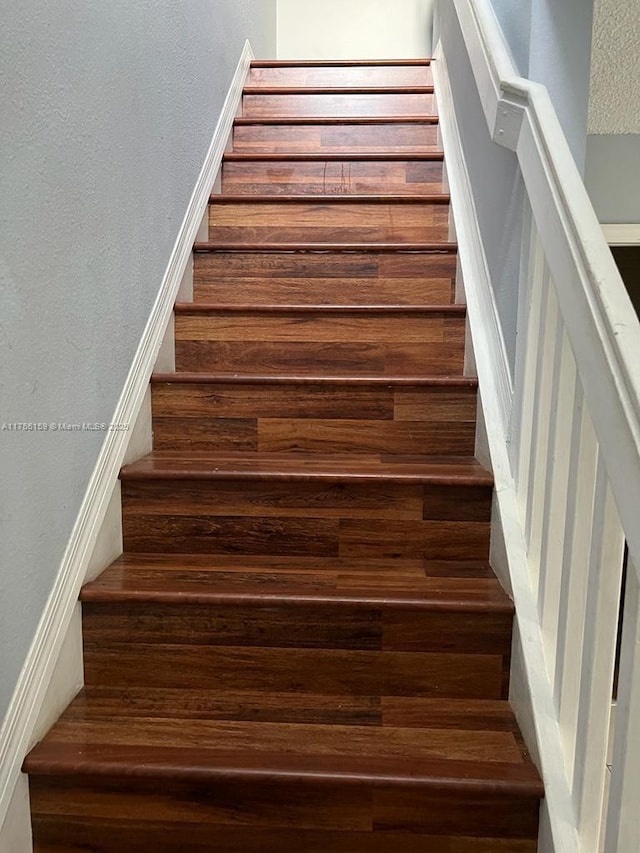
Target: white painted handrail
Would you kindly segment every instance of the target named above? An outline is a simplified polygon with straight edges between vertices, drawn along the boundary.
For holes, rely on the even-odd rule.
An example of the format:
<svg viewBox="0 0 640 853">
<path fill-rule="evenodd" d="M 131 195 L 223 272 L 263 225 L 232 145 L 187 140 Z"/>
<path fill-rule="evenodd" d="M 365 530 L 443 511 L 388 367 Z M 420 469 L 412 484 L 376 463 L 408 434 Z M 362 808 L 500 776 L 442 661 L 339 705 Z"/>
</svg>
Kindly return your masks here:
<svg viewBox="0 0 640 853">
<path fill-rule="evenodd" d="M 510 366 L 498 363 L 505 348 L 487 317 L 492 316 L 491 247 L 485 245 L 476 222 L 473 165 L 465 161 L 454 104 L 456 97 L 447 69 L 460 58 L 447 55 L 447 44 L 437 50 L 434 67 L 469 316 L 513 592 L 539 754 L 547 792 L 540 849 L 586 853 L 636 853 L 640 848 L 640 818 L 637 806 L 640 777 L 640 327 L 576 167 L 546 88 L 518 76 L 489 0 L 448 0 L 440 9 L 441 17 L 456 14 L 491 139 L 515 154 L 524 189 L 525 216 L 513 396 L 505 398 L 503 377 Z M 629 555 L 610 791 L 606 783 L 613 673 L 615 664 L 623 554 L 626 541 Z"/>
</svg>

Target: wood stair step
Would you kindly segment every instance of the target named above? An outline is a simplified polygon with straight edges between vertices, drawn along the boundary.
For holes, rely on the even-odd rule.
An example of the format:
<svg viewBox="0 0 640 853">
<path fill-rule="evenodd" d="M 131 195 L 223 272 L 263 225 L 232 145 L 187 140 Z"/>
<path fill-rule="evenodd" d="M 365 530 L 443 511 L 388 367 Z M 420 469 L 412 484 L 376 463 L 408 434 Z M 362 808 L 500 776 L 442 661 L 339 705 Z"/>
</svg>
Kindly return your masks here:
<svg viewBox="0 0 640 853">
<path fill-rule="evenodd" d="M 359 117 L 366 118 L 378 116 L 389 117 L 436 115 L 435 95 L 423 93 L 413 94 L 378 93 L 370 94 L 242 94 L 242 116 L 250 118 L 325 117 L 334 119 L 339 118 Z"/>
<path fill-rule="evenodd" d="M 342 87 L 419 86 L 433 86 L 433 76 L 429 64 L 416 65 L 400 64 L 376 65 L 337 65 L 306 65 L 252 66 L 249 74 L 248 85 L 252 87 L 302 86 L 315 87 Z"/>
<path fill-rule="evenodd" d="M 329 160 L 312 162 L 275 160 L 253 161 L 238 161 L 226 159 L 222 174 L 222 192 L 226 195 L 270 195 L 279 197 L 288 195 L 331 194 L 353 196 L 375 193 L 393 197 L 406 196 L 444 195 L 445 189 L 442 160 L 408 161 L 373 161 Z"/>
<path fill-rule="evenodd" d="M 447 242 L 449 229 L 449 215 L 448 196 L 439 195 L 426 197 L 385 198 L 366 196 L 336 196 L 246 197 L 222 196 L 212 196 L 209 206 L 209 240 L 214 242 L 249 243 L 261 244 L 275 242 L 302 243 L 392 243 Z"/>
<path fill-rule="evenodd" d="M 156 450 L 246 451 L 364 452 L 442 454 L 460 453 L 473 454 L 475 443 L 476 381 L 460 377 L 398 377 L 334 376 L 258 375 L 177 373 L 153 376 L 152 383 L 154 446 Z"/>
<path fill-rule="evenodd" d="M 68 826 L 74 843 L 99 843 L 101 850 L 111 851 L 134 822 L 143 819 L 151 835 L 138 832 L 144 850 L 176 850 L 191 837 L 204 850 L 289 850 L 288 843 L 305 843 L 304 851 L 400 851 L 401 840 L 415 851 L 530 851 L 521 845 L 535 836 L 541 787 L 537 773 L 520 744 L 504 702 L 462 703 L 448 700 L 423 706 L 426 726 L 384 724 L 381 715 L 375 725 L 328 725 L 204 719 L 105 717 L 102 697 L 90 690 L 76 700 L 46 738 L 29 756 L 24 767 L 30 773 L 36 837 L 48 842 Z M 400 704 L 395 697 L 371 698 L 380 715 Z M 160 848 L 156 847 L 158 823 L 166 832 Z M 499 835 L 512 846 L 500 848 L 491 840 Z M 455 716 L 460 728 L 451 730 L 445 720 Z M 109 803 L 107 814 L 100 805 L 101 797 Z M 489 728 L 486 722 L 500 719 L 499 725 Z"/>
<path fill-rule="evenodd" d="M 260 584 L 270 588 L 285 586 L 292 580 L 300 587 L 305 582 L 313 588 L 334 588 L 337 584 L 361 591 L 370 588 L 370 579 L 375 578 L 376 590 L 388 586 L 392 591 L 397 589 L 396 574 L 401 585 L 408 583 L 410 576 L 420 586 L 425 578 L 429 593 L 435 600 L 436 592 L 447 588 L 448 579 L 454 579 L 466 595 L 478 590 L 477 581 L 497 580 L 487 560 L 378 559 L 351 557 L 314 557 L 307 554 L 295 557 L 279 556 L 272 554 L 205 554 L 123 553 L 93 582 L 111 588 L 127 581 L 130 572 L 135 574 L 140 585 L 144 585 L 144 578 L 148 576 L 151 585 L 154 577 L 166 577 L 166 573 L 186 579 L 185 583 L 204 581 L 210 586 L 219 581 L 221 588 L 244 589 L 245 584 Z"/>
<path fill-rule="evenodd" d="M 473 458 L 459 456 L 423 457 L 419 455 L 351 454 L 344 458 L 334 454 L 308 454 L 274 453 L 178 454 L 170 452 L 153 452 L 121 469 L 120 478 L 123 482 L 145 480 L 195 480 L 204 481 L 245 480 L 249 481 L 274 480 L 289 482 L 341 482 L 415 484 L 427 486 L 472 486 L 491 489 L 493 483 L 492 475 Z"/>
<path fill-rule="evenodd" d="M 452 253 L 411 254 L 407 253 L 369 253 L 280 253 L 198 252 L 194 254 L 194 302 L 257 303 L 296 304 L 445 304 L 453 302 L 457 257 Z"/>
<path fill-rule="evenodd" d="M 198 553 L 371 558 L 487 560 L 492 478 L 475 460 L 462 457 L 428 457 L 383 454 L 263 453 L 209 453 L 157 451 L 122 469 L 123 531 L 126 552 Z"/>
<path fill-rule="evenodd" d="M 84 603 L 103 604 L 131 603 L 203 605 L 240 604 L 300 606 L 302 615 L 312 606 L 333 604 L 341 608 L 392 610 L 407 609 L 438 613 L 488 613 L 512 615 L 513 605 L 486 563 L 453 563 L 413 560 L 346 560 L 338 558 L 278 558 L 272 557 L 146 554 L 125 554 L 118 558 L 96 579 L 83 587 L 80 598 Z"/>
<path fill-rule="evenodd" d="M 189 557 L 174 557 L 174 568 L 149 568 L 148 555 L 141 555 L 139 562 L 118 560 L 83 591 L 83 633 L 88 683 L 96 684 L 92 668 L 107 664 L 103 652 L 128 648 L 131 671 L 112 675 L 119 682 L 136 683 L 136 659 L 142 665 L 154 647 L 159 660 L 167 652 L 173 660 L 184 656 L 184 666 L 193 667 L 203 654 L 208 664 L 223 668 L 229 646 L 232 657 L 241 650 L 250 657 L 254 648 L 262 659 L 279 658 L 279 649 L 291 649 L 294 656 L 317 650 L 317 663 L 325 669 L 328 684 L 335 685 L 336 673 L 332 666 L 332 651 L 342 663 L 349 652 L 354 665 L 366 668 L 358 678 L 392 680 L 398 693 L 403 691 L 402 671 L 414 682 L 413 663 L 423 664 L 433 679 L 439 667 L 446 667 L 450 675 L 440 676 L 430 689 L 437 693 L 448 680 L 449 690 L 460 691 L 449 677 L 461 668 L 468 674 L 467 662 L 477 663 L 499 698 L 511 650 L 512 605 L 495 579 L 427 578 L 417 571 L 403 576 L 390 562 L 344 576 L 339 573 L 283 570 L 267 573 L 242 571 L 242 561 L 219 569 L 213 557 L 202 572 L 203 561 L 194 561 L 197 568 L 185 571 L 178 566 L 192 564 Z M 175 677 L 167 669 L 165 685 L 170 688 Z M 335 708 L 327 722 L 335 723 Z M 486 688 L 476 684 L 476 692 Z"/>
<path fill-rule="evenodd" d="M 399 121 L 381 122 L 361 119 L 348 122 L 335 119 L 296 121 L 245 120 L 237 118 L 234 125 L 232 154 L 250 153 L 347 154 L 351 155 L 386 152 L 392 155 L 415 156 L 441 152 L 438 137 L 437 119 L 432 118 L 427 121 Z"/>
<path fill-rule="evenodd" d="M 465 330 L 464 306 L 454 305 L 432 306 L 379 306 L 375 309 L 367 306 L 272 306 L 268 308 L 226 305 L 223 310 L 201 303 L 178 303 L 175 307 L 175 338 L 176 366 L 179 371 L 215 372 L 226 371 L 270 373 L 285 371 L 301 375 L 321 372 L 340 373 L 346 371 L 362 374 L 410 374 L 441 375 L 462 372 Z"/>
</svg>

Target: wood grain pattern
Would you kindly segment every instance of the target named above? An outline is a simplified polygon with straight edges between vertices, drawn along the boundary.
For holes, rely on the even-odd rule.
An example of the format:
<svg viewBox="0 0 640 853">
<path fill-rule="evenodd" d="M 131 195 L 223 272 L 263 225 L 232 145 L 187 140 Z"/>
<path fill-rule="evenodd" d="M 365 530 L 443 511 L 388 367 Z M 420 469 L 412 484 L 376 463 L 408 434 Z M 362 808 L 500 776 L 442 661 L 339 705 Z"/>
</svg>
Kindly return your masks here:
<svg viewBox="0 0 640 853">
<path fill-rule="evenodd" d="M 286 371 L 302 376 L 316 376 L 319 371 L 332 375 L 348 372 L 364 376 L 397 376 L 405 373 L 444 376 L 462 372 L 463 362 L 463 344 L 437 341 L 430 343 L 393 343 L 297 340 L 279 341 L 230 341 L 192 340 L 185 336 L 176 340 L 176 364 L 179 371 L 231 371 L 235 368 L 238 372 L 279 375 Z"/>
<path fill-rule="evenodd" d="M 476 384 L 450 378 L 414 383 L 393 378 L 387 382 L 345 377 L 318 377 L 304 382 L 301 377 L 246 376 L 242 382 L 239 377 L 187 373 L 154 377 L 152 388 L 154 443 L 156 450 L 265 451 L 412 453 L 443 455 L 461 453 L 474 454 Z M 401 399 L 405 410 L 409 398 L 422 408 L 423 419 L 413 421 L 396 419 L 395 401 Z"/>
<path fill-rule="evenodd" d="M 303 62 L 253 61 L 232 143 L 223 161 L 222 190 L 210 199 L 210 240 L 194 245 L 194 303 L 175 305 L 176 373 L 152 377 L 153 452 L 121 469 L 124 553 L 82 591 L 85 688 L 24 762 L 30 781 L 35 853 L 259 853 L 534 853 L 542 786 L 507 702 L 514 607 L 488 565 L 493 479 L 474 459 L 477 381 L 464 377 L 465 308 L 454 304 L 457 246 L 449 241 L 449 205 L 429 60 Z"/>
<path fill-rule="evenodd" d="M 355 116 L 361 117 L 380 116 L 419 116 L 436 114 L 435 99 L 433 94 L 406 94 L 324 95 L 244 95 L 242 99 L 242 115 L 246 117 L 303 117 L 324 116 L 333 118 Z"/>
<path fill-rule="evenodd" d="M 259 244 L 273 242 L 310 243 L 417 243 L 446 242 L 448 237 L 449 210 L 447 204 L 388 203 L 372 203 L 352 202 L 343 198 L 338 204 L 308 201 L 256 203 L 248 198 L 246 202 L 230 203 L 219 201 L 209 204 L 209 239 L 213 242 L 251 242 Z"/>
<path fill-rule="evenodd" d="M 329 694 L 370 695 L 374 694 L 491 699 L 503 698 L 503 663 L 500 655 L 322 649 L 215 646 L 182 646 L 138 643 L 134 644 L 102 644 L 85 646 L 85 681 L 88 686 L 105 683 L 127 687 L 138 686 L 150 689 L 169 686 L 186 690 L 194 683 L 207 690 L 256 690 L 267 689 L 277 692 L 307 692 Z"/>
<path fill-rule="evenodd" d="M 36 817 L 35 826 L 36 844 L 35 853 L 85 853 L 88 843 L 99 844 L 101 853 L 122 853 L 128 846 L 143 853 L 181 853 L 186 849 L 193 853 L 281 853 L 297 849 L 309 853 L 403 853 L 409 850 L 419 853 L 536 853 L 537 841 L 522 839 L 476 838 L 378 831 L 372 832 L 342 832 L 323 830 L 292 830 L 244 829 L 241 834 L 231 827 L 177 823 L 148 824 L 143 821 L 122 821 L 108 823 L 89 818 L 49 820 Z"/>
<path fill-rule="evenodd" d="M 371 252 L 366 254 L 324 253 L 293 254 L 289 253 L 226 253 L 194 254 L 194 297 L 196 301 L 223 301 L 229 304 L 251 301 L 292 304 L 428 304 L 448 304 L 453 302 L 453 286 L 456 270 L 456 255 L 438 254 L 419 255 L 399 254 L 393 255 Z"/>
<path fill-rule="evenodd" d="M 361 123 L 347 126 L 336 121 L 320 124 L 279 124 L 275 123 L 255 124 L 246 124 L 236 121 L 233 133 L 233 151 L 238 152 L 314 152 L 352 153 L 377 151 L 402 152 L 407 154 L 428 153 L 439 150 L 437 125 L 425 123 Z"/>
<path fill-rule="evenodd" d="M 359 314 L 346 310 L 342 311 L 325 309 L 268 311 L 259 309 L 247 310 L 240 307 L 235 311 L 218 311 L 214 308 L 198 311 L 182 307 L 176 314 L 176 340 L 280 342 L 303 340 L 321 342 L 365 342 L 394 343 L 401 340 L 411 343 L 459 343 L 464 330 L 464 315 L 460 315 L 449 324 L 446 308 L 439 312 L 419 310 L 409 307 L 403 312 L 375 313 L 364 308 Z"/>
<path fill-rule="evenodd" d="M 420 195 L 446 192 L 441 161 L 423 161 L 415 163 L 407 161 L 336 161 L 312 162 L 293 161 L 225 162 L 222 173 L 222 192 L 233 194 L 283 195 L 292 194 L 347 194 Z"/>
</svg>

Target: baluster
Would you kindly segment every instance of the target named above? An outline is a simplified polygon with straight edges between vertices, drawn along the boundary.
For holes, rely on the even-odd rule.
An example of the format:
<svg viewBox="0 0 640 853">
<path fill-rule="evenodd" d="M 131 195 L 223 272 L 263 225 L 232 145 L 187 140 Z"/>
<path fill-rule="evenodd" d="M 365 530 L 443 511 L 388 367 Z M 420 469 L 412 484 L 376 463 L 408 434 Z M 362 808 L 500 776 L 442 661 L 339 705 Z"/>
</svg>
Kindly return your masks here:
<svg viewBox="0 0 640 853">
<path fill-rule="evenodd" d="M 548 280 L 546 306 L 543 302 L 540 318 L 540 332 L 542 339 L 542 344 L 538 351 L 532 432 L 532 445 L 525 517 L 525 536 L 528 550 L 532 589 L 537 596 L 540 574 L 542 533 L 545 510 L 547 473 L 549 462 L 549 446 L 554 374 L 554 367 L 558 345 L 557 334 L 558 306 L 552 282 Z"/>
<path fill-rule="evenodd" d="M 542 309 L 546 303 L 549 284 L 549 269 L 546 262 L 538 234 L 534 225 L 533 230 L 530 267 L 527 285 L 530 302 L 528 314 L 523 320 L 525 332 L 519 344 L 522 352 L 521 381 L 516 383 L 516 392 L 519 396 L 514 406 L 515 417 L 519 419 L 519 431 L 517 422 L 512 425 L 512 435 L 515 441 L 514 454 L 516 458 L 516 468 L 514 476 L 519 497 L 519 506 L 522 520 L 526 517 L 527 508 L 526 497 L 528 493 L 530 474 L 533 428 L 535 414 L 534 401 L 536 386 L 536 372 L 538 364 L 538 356 L 544 329 Z"/>
<path fill-rule="evenodd" d="M 622 643 L 615 722 L 615 733 L 611 785 L 608 807 L 604 853 L 636 853 L 640 848 L 640 820 L 639 807 L 640 785 L 640 583 L 638 555 L 634 554 L 629 560 L 626 583 Z"/>
<path fill-rule="evenodd" d="M 564 556 L 566 533 L 567 503 L 573 421 L 576 399 L 577 372 L 574 357 L 562 321 L 558 319 L 551 394 L 548 453 L 542 510 L 541 556 L 538 602 L 550 681 L 554 681 L 559 622 L 562 577 L 565 570 Z"/>
<path fill-rule="evenodd" d="M 602 457 L 598 454 L 595 494 L 593 504 L 591 542 L 589 556 L 583 637 L 570 637 L 572 662 L 581 675 L 575 712 L 569 705 L 576 700 L 571 694 L 562 697 L 562 721 L 565 738 L 571 740 L 575 731 L 573 790 L 579 831 L 585 851 L 597 851 L 602 816 L 616 643 L 624 537 Z M 580 609 L 581 603 L 572 599 L 570 608 Z"/>
<path fill-rule="evenodd" d="M 515 484 L 519 490 L 522 485 L 526 495 L 527 476 L 528 468 L 526 463 L 521 471 L 521 463 L 528 460 L 530 451 L 533 404 L 533 393 L 535 386 L 535 368 L 540 337 L 540 312 L 545 288 L 546 262 L 539 235 L 535 223 L 530 226 L 530 239 L 527 251 L 523 251 L 522 262 L 524 266 L 523 281 L 520 291 L 519 298 L 516 349 L 516 376 L 514 384 L 514 401 L 511 415 L 509 452 Z M 533 217 L 529 211 L 529 221 Z"/>
</svg>

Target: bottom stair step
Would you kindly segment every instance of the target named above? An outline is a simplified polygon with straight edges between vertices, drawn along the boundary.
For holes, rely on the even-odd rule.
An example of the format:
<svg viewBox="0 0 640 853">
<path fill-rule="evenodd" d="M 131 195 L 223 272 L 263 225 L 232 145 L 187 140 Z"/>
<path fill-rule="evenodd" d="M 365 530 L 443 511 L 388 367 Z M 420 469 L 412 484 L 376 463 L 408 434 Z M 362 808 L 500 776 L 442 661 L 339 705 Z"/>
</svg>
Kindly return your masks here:
<svg viewBox="0 0 640 853">
<path fill-rule="evenodd" d="M 275 851 L 303 850 L 399 853 L 401 842 L 416 851 L 533 851 L 542 789 L 538 774 L 523 748 L 507 702 L 466 702 L 369 697 L 370 706 L 378 708 L 378 722 L 370 725 L 335 725 L 251 722 L 232 720 L 121 717 L 104 716 L 101 691 L 90 691 L 76 699 L 47 736 L 29 755 L 24 766 L 30 777 L 36 851 L 185 850 L 218 851 L 248 850 Z M 286 704 L 290 698 L 271 695 L 270 705 Z M 247 695 L 248 705 L 257 697 Z"/>
</svg>

